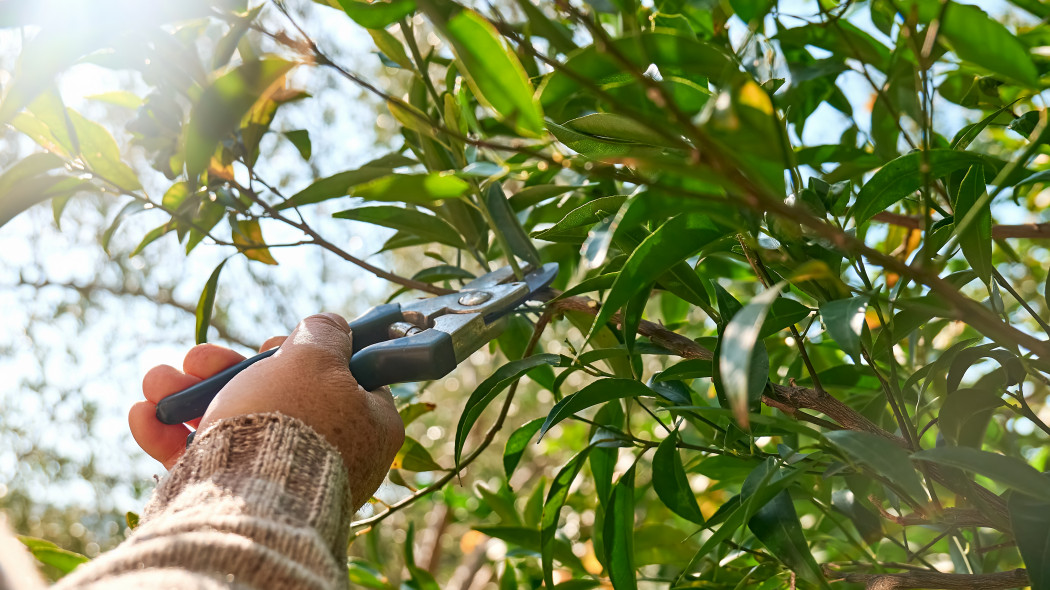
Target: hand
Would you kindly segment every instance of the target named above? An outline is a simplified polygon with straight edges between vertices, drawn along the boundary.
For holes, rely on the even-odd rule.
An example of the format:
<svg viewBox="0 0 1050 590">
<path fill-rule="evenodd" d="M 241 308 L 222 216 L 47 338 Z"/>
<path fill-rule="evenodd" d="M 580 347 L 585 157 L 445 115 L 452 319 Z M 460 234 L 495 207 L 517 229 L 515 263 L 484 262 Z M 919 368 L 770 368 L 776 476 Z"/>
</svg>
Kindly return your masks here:
<svg viewBox="0 0 1050 590">
<path fill-rule="evenodd" d="M 351 490 L 356 505 L 362 505 L 380 485 L 404 439 L 404 428 L 387 387 L 369 393 L 360 387 L 349 370 L 352 337 L 347 321 L 335 314 L 320 314 L 304 319 L 289 336 L 269 339 L 259 351 L 282 346 L 276 354 L 245 369 L 226 385 L 211 403 L 203 417 L 188 424 L 202 430 L 221 419 L 245 414 L 276 411 L 300 419 L 326 438 L 340 453 L 350 474 Z M 165 425 L 155 418 L 156 405 L 159 401 L 243 360 L 243 356 L 229 349 L 204 343 L 191 349 L 184 359 L 182 372 L 168 365 L 155 366 L 143 377 L 143 391 L 146 401 L 136 403 L 129 412 L 129 423 L 133 436 L 144 451 L 171 469 L 185 451 L 185 440 L 190 431 L 185 425 Z"/>
</svg>

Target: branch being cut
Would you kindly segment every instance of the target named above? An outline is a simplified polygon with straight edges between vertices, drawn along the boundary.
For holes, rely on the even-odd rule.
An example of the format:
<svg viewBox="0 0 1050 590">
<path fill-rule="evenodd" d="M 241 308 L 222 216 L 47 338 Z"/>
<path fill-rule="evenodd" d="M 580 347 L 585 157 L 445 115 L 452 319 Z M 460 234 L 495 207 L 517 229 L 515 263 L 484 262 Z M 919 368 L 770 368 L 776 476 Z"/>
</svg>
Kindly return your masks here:
<svg viewBox="0 0 1050 590">
<path fill-rule="evenodd" d="M 1050 239 L 1050 223 L 1027 223 L 1029 224 L 998 225 L 992 226 L 992 238 L 997 239 L 1017 238 L 1040 239 Z M 873 220 L 911 229 L 922 229 L 922 218 L 881 211 L 873 216 Z"/>
<path fill-rule="evenodd" d="M 954 574 L 920 571 L 892 574 L 878 574 L 848 573 L 837 579 L 847 582 L 864 584 L 867 590 L 939 589 L 948 590 L 1001 590 L 1025 587 L 1030 583 L 1025 569 L 1019 568 L 1014 570 L 985 574 Z M 825 575 L 833 579 L 835 575 L 829 575 L 829 568 L 825 566 Z"/>
</svg>

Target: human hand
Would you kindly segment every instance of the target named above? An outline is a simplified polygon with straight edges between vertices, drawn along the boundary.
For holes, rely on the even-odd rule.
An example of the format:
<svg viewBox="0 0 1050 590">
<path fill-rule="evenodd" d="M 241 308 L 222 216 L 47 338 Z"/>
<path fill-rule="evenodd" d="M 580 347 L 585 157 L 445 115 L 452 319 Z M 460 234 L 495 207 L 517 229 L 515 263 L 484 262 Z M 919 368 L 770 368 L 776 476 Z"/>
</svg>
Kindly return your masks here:
<svg viewBox="0 0 1050 590">
<path fill-rule="evenodd" d="M 259 351 L 282 346 L 276 354 L 245 369 L 226 385 L 211 403 L 203 417 L 188 424 L 202 430 L 221 419 L 245 414 L 276 411 L 300 419 L 321 434 L 339 451 L 348 470 L 355 504 L 363 504 L 379 486 L 404 439 L 404 428 L 387 387 L 369 393 L 359 386 L 349 370 L 352 336 L 346 320 L 335 314 L 320 314 L 303 319 L 289 337 L 270 338 Z M 190 431 L 185 425 L 165 425 L 155 418 L 156 405 L 159 401 L 243 360 L 243 356 L 230 349 L 210 344 L 193 347 L 185 356 L 182 372 L 168 365 L 155 366 L 143 378 L 143 391 L 146 401 L 136 403 L 129 412 L 129 423 L 133 436 L 144 451 L 171 469 L 185 450 L 185 440 Z"/>
</svg>

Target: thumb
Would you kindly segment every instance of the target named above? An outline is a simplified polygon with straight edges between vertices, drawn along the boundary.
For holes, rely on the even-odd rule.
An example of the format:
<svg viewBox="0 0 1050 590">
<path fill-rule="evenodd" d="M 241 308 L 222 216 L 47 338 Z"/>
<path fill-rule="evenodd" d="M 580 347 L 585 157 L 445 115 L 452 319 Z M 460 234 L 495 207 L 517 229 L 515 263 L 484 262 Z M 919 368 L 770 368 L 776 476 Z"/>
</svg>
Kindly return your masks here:
<svg viewBox="0 0 1050 590">
<path fill-rule="evenodd" d="M 326 360 L 339 363 L 343 368 L 348 366 L 352 352 L 352 339 L 350 326 L 342 316 L 332 313 L 322 313 L 310 316 L 301 321 L 280 347 L 279 355 L 297 357 L 301 355 L 308 355 L 317 360 Z"/>
</svg>

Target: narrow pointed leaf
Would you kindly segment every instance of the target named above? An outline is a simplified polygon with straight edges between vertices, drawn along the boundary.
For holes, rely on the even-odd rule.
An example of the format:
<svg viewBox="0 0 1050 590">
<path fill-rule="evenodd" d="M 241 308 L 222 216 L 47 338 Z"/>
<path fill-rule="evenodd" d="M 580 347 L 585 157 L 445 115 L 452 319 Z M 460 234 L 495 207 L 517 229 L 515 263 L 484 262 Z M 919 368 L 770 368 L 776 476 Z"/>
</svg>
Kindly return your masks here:
<svg viewBox="0 0 1050 590">
<path fill-rule="evenodd" d="M 217 290 L 218 281 L 221 271 L 228 259 L 221 262 L 213 271 L 207 281 L 199 299 L 196 311 L 196 326 L 195 330 L 196 340 L 196 344 L 201 344 L 207 342 L 207 332 L 212 314 Z"/>
<path fill-rule="evenodd" d="M 690 486 L 676 446 L 679 438 L 677 429 L 662 441 L 653 456 L 653 485 L 658 497 L 672 512 L 696 524 L 704 524 L 705 520 L 698 506 L 695 495 Z"/>
</svg>

